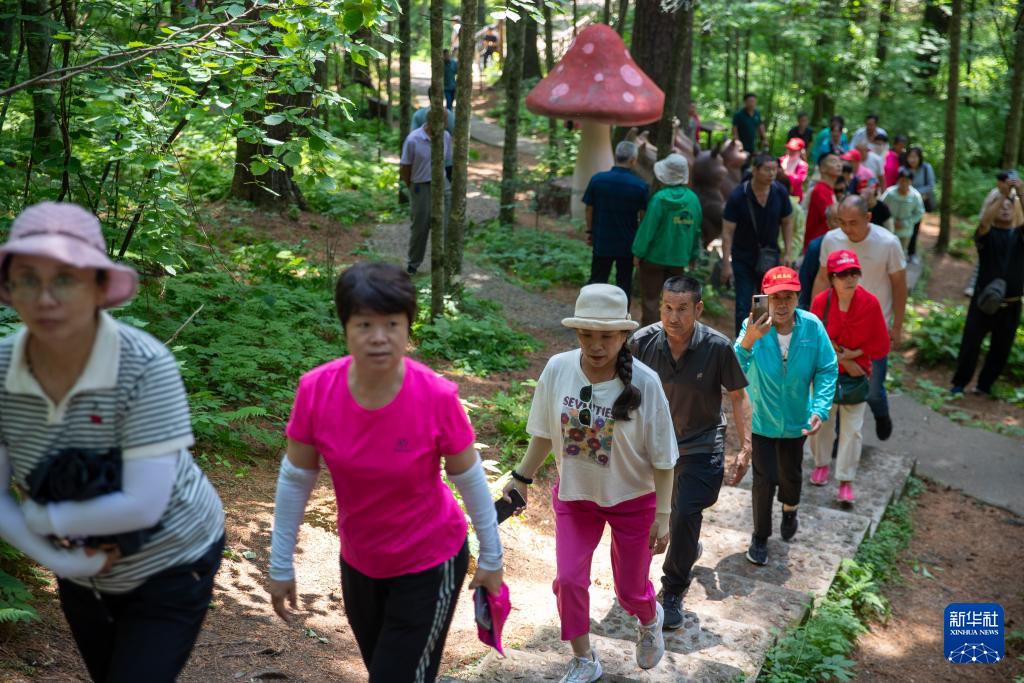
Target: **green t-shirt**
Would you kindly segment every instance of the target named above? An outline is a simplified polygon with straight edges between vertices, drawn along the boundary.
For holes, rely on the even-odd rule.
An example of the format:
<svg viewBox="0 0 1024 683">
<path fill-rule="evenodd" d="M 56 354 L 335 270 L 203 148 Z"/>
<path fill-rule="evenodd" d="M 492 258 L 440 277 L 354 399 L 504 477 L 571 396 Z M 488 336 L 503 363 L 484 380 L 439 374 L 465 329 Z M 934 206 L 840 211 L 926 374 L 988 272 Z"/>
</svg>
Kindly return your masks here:
<svg viewBox="0 0 1024 683">
<path fill-rule="evenodd" d="M 752 115 L 747 113 L 746 108 L 742 108 L 733 115 L 732 125 L 737 129 L 739 138 L 742 143 L 745 150 L 751 154 L 756 153 L 756 147 L 759 129 L 762 123 L 761 115 L 759 110 L 755 109 Z"/>
<path fill-rule="evenodd" d="M 701 243 L 702 207 L 696 194 L 687 186 L 669 186 L 661 189 L 651 198 L 633 243 L 633 254 L 640 259 L 665 266 L 676 267 L 686 267 L 700 255 Z"/>
</svg>

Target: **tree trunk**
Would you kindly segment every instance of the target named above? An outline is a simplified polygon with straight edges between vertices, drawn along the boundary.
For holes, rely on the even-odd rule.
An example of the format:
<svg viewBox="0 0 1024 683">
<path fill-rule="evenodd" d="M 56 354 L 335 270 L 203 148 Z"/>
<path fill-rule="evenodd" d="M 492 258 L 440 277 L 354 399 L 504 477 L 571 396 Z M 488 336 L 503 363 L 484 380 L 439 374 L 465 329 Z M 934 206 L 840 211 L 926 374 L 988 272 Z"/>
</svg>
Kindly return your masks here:
<svg viewBox="0 0 1024 683">
<path fill-rule="evenodd" d="M 731 112 L 734 101 L 732 95 L 732 78 L 733 66 L 731 62 L 732 53 L 731 46 L 731 42 L 732 30 L 727 30 L 725 34 L 725 54 L 726 56 L 724 64 L 723 82 L 724 86 L 724 100 L 727 112 Z"/>
<path fill-rule="evenodd" d="M 399 117 L 399 152 L 410 132 L 412 112 L 411 63 L 411 0 L 400 0 L 399 5 L 400 10 L 398 19 L 399 25 L 399 98 L 400 102 Z M 400 183 L 399 192 L 399 203 L 408 203 L 408 196 L 403 192 Z"/>
<path fill-rule="evenodd" d="M 294 205 L 305 210 L 308 206 L 293 178 L 293 169 L 286 165 L 280 169 L 272 168 L 261 174 L 252 174 L 253 159 L 257 155 L 273 156 L 275 147 L 239 138 L 236 143 L 236 155 L 231 190 L 231 197 L 275 210 L 281 210 Z M 264 129 L 267 137 L 285 142 L 291 138 L 294 127 L 288 120 L 272 126 L 263 125 L 263 118 L 267 115 L 297 107 L 309 108 L 311 101 L 311 92 L 296 94 L 272 93 L 266 97 L 267 108 L 261 112 L 247 111 L 245 115 L 247 122 Z"/>
<path fill-rule="evenodd" d="M 670 85 L 673 60 L 676 52 L 681 52 L 682 66 L 692 63 L 692 38 L 693 8 L 697 2 L 686 0 L 683 4 L 689 6 L 686 28 L 687 36 L 681 36 L 682 30 L 676 21 L 662 11 L 660 0 L 637 0 L 632 37 L 631 54 L 638 65 L 663 91 L 668 92 Z M 683 73 L 684 82 L 674 89 L 678 96 L 672 100 L 666 99 L 666 109 L 682 121 L 688 114 L 688 105 L 692 74 L 688 68 Z M 687 109 L 682 109 L 685 91 Z"/>
<path fill-rule="evenodd" d="M 607 25 L 611 25 L 611 0 L 604 0 L 604 4 L 603 9 L 601 23 Z"/>
<path fill-rule="evenodd" d="M 944 136 L 945 154 L 943 166 L 942 191 L 940 206 L 940 227 L 938 240 L 935 247 L 936 252 L 942 254 L 947 251 L 950 238 L 952 215 L 952 198 L 953 176 L 956 159 L 956 126 L 959 89 L 959 73 L 961 38 L 962 0 L 952 0 L 951 13 L 949 24 L 949 72 L 947 84 L 947 94 Z"/>
<path fill-rule="evenodd" d="M 552 13 L 550 7 L 546 2 L 542 2 L 541 5 L 545 23 L 544 31 L 545 35 L 545 73 L 550 73 L 554 66 L 554 47 L 553 36 Z M 553 151 L 558 146 L 557 133 L 558 122 L 554 117 L 548 117 L 548 147 L 549 151 Z M 556 163 L 553 158 L 548 168 L 548 177 L 554 177 L 556 170 Z"/>
<path fill-rule="evenodd" d="M 507 34 L 508 38 L 505 70 L 506 74 L 505 131 L 503 150 L 503 170 L 500 203 L 499 221 L 502 225 L 515 226 L 515 208 L 517 185 L 517 166 L 519 110 L 521 97 L 522 65 L 523 48 L 525 29 L 525 22 L 521 19 L 508 27 Z"/>
<path fill-rule="evenodd" d="M 679 6 L 673 19 L 673 34 L 677 37 L 676 46 L 671 52 L 667 83 L 665 90 L 665 106 L 657 128 L 655 139 L 658 159 L 662 159 L 672 152 L 673 144 L 673 122 L 677 111 L 682 110 L 684 116 L 688 114 L 692 74 L 686 69 L 687 55 L 692 55 L 692 35 L 694 4 L 691 0 L 683 0 Z M 669 105 L 678 102 L 677 106 Z M 680 117 L 681 121 L 687 120 Z"/>
<path fill-rule="evenodd" d="M 53 66 L 51 57 L 52 39 L 50 11 L 50 3 L 46 0 L 21 0 L 21 10 L 30 78 L 50 71 Z M 56 117 L 56 99 L 51 88 L 31 88 L 33 108 L 33 145 L 46 141 L 56 140 L 58 132 Z"/>
<path fill-rule="evenodd" d="M 626 28 L 628 14 L 629 0 L 620 0 L 619 3 L 615 26 L 616 31 L 620 36 L 624 35 Z"/>
<path fill-rule="evenodd" d="M 933 39 L 922 40 L 917 52 L 918 64 L 916 70 L 920 83 L 929 93 L 934 89 L 928 80 L 936 76 L 939 71 L 941 59 L 941 50 Z M 934 34 L 938 36 L 946 36 L 949 31 L 952 19 L 946 12 L 941 0 L 926 0 L 922 18 L 921 35 L 922 39 L 928 38 L 929 34 Z"/>
<path fill-rule="evenodd" d="M 743 65 L 743 82 L 742 91 L 744 95 L 749 91 L 749 67 L 751 31 L 748 30 L 744 32 L 742 43 Z"/>
<path fill-rule="evenodd" d="M 14 37 L 17 26 L 18 0 L 4 0 L 0 5 L 0 12 L 3 16 L 0 20 L 0 57 L 3 61 L 3 68 L 0 72 L 0 82 L 5 84 L 9 81 L 10 67 L 9 63 L 14 44 Z"/>
<path fill-rule="evenodd" d="M 531 14 L 526 13 L 522 16 L 521 20 L 526 22 L 525 27 L 524 49 L 523 56 L 523 79 L 538 79 L 542 76 L 539 52 L 537 47 L 538 31 L 538 26 L 536 21 Z"/>
<path fill-rule="evenodd" d="M 577 35 L 578 23 L 578 4 L 577 0 L 572 0 L 572 33 L 574 37 Z"/>
<path fill-rule="evenodd" d="M 444 65 L 443 52 L 445 28 L 444 21 L 444 0 L 430 0 L 429 13 L 431 67 L 430 108 L 429 116 L 431 135 L 431 216 L 430 220 L 431 294 L 431 320 L 443 316 L 446 273 L 445 262 L 445 236 L 444 189 L 446 181 L 444 169 L 444 147 L 447 113 L 443 97 L 444 85 Z"/>
<path fill-rule="evenodd" d="M 460 30 L 466 39 L 459 42 L 458 71 L 456 87 L 455 125 L 453 141 L 452 197 L 445 248 L 446 256 L 446 289 L 460 300 L 462 291 L 460 279 L 463 258 L 467 200 L 469 133 L 472 104 L 473 70 L 475 41 L 471 38 L 476 31 L 476 0 L 461 0 L 461 10 L 462 24 Z"/>
<path fill-rule="evenodd" d="M 1020 28 L 1015 33 L 1015 40 L 1014 57 L 1010 75 L 1011 88 L 1009 109 L 1005 127 L 1005 133 L 1002 160 L 1002 168 L 1015 168 L 1018 162 L 1021 140 L 1022 106 L 1024 106 L 1024 28 Z M 1018 12 L 1024 11 L 1024 0 L 1021 0 Z"/>
<path fill-rule="evenodd" d="M 393 41 L 387 41 L 385 52 L 386 65 L 385 76 L 385 87 L 387 108 L 386 121 L 389 128 L 393 126 L 394 118 L 394 106 L 392 77 L 393 57 Z M 393 22 L 388 22 L 387 29 L 390 34 L 393 29 Z"/>
<path fill-rule="evenodd" d="M 897 0 L 880 0 L 879 21 L 875 52 L 875 65 L 871 76 L 868 94 L 868 101 L 872 107 L 876 106 L 881 93 L 881 87 L 885 70 L 891 31 L 891 24 L 897 10 Z"/>
</svg>

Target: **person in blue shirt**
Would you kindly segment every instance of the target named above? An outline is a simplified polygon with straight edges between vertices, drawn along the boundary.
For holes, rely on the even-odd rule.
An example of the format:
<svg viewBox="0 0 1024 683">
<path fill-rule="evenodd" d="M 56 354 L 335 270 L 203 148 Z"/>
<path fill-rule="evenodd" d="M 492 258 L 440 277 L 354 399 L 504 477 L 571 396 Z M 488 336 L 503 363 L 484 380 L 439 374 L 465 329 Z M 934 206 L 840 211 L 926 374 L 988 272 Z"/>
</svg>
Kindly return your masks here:
<svg viewBox="0 0 1024 683">
<path fill-rule="evenodd" d="M 616 285 L 625 291 L 628 300 L 631 294 L 634 267 L 632 245 L 648 202 L 648 185 L 633 172 L 638 156 L 637 145 L 628 141 L 622 141 L 615 147 L 614 164 L 611 170 L 595 174 L 590 180 L 582 200 L 586 207 L 586 230 L 589 244 L 593 247 L 591 274 L 588 284 L 607 283 L 614 263 L 616 270 Z"/>
<path fill-rule="evenodd" d="M 734 348 L 741 367 L 749 381 L 748 392 L 752 406 L 752 459 L 753 467 L 752 498 L 754 530 L 746 558 L 756 565 L 766 565 L 768 555 L 767 539 L 772 533 L 772 500 L 777 492 L 782 508 L 781 537 L 788 542 L 798 530 L 797 512 L 801 494 L 803 447 L 806 437 L 816 433 L 828 418 L 834 396 L 838 374 L 837 356 L 823 325 L 815 315 L 796 307 L 801 286 L 797 272 L 784 265 L 768 270 L 762 281 L 762 293 L 769 295 L 769 312 L 755 321 L 752 313 L 744 323 Z M 729 483 L 736 485 L 742 477 L 748 464 L 740 455 L 733 466 Z"/>
<path fill-rule="evenodd" d="M 453 108 L 453 104 L 455 97 L 458 65 L 458 61 L 451 57 L 450 50 L 443 50 L 444 68 L 444 92 L 446 103 L 446 107 L 450 112 Z"/>
</svg>

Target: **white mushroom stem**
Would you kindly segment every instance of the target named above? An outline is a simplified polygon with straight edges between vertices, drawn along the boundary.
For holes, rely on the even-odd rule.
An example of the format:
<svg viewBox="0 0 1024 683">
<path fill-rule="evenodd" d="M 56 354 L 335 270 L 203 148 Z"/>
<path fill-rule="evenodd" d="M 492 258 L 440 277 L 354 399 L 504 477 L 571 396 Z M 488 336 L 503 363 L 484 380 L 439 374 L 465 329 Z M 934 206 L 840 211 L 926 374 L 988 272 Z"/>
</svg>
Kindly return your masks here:
<svg viewBox="0 0 1024 683">
<path fill-rule="evenodd" d="M 585 219 L 585 207 L 582 201 L 583 195 L 592 176 L 597 173 L 609 170 L 613 164 L 613 157 L 609 125 L 589 120 L 579 120 L 578 122 L 581 133 L 576 164 L 573 176 L 571 204 L 571 215 L 573 219 Z"/>
</svg>

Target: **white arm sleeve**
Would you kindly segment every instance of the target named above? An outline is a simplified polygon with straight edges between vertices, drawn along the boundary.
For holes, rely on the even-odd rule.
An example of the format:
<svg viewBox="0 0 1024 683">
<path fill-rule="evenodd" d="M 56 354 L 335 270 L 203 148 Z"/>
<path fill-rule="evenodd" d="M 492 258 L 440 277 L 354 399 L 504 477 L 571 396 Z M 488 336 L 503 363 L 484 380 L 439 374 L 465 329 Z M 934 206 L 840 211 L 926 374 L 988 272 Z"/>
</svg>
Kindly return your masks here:
<svg viewBox="0 0 1024 683">
<path fill-rule="evenodd" d="M 294 579 L 294 571 L 293 558 L 297 540 L 298 529 L 302 521 L 307 503 L 319 475 L 319 466 L 315 469 L 305 469 L 294 466 L 285 454 L 281 464 L 276 492 L 269 572 L 271 579 L 278 581 L 289 581 Z"/>
<path fill-rule="evenodd" d="M 109 535 L 150 528 L 158 523 L 169 504 L 175 479 L 175 473 L 180 452 L 167 455 L 123 461 L 122 490 L 84 501 L 68 501 L 40 505 L 30 500 L 24 501 L 22 508 L 28 527 L 37 534 L 61 536 L 96 536 Z"/>
<path fill-rule="evenodd" d="M 449 480 L 457 487 L 471 519 L 479 542 L 479 549 L 478 567 L 488 571 L 495 571 L 502 568 L 502 548 L 498 530 L 496 510 L 478 454 L 475 463 L 466 471 L 456 475 L 448 475 Z"/>
<path fill-rule="evenodd" d="M 86 577 L 95 575 L 101 570 L 106 560 L 106 553 L 97 553 L 91 557 L 87 556 L 83 549 L 64 550 L 54 547 L 46 538 L 31 531 L 26 524 L 21 510 L 10 493 L 11 472 L 6 449 L 0 446 L 0 537 L 36 562 L 46 567 L 61 577 Z"/>
</svg>

